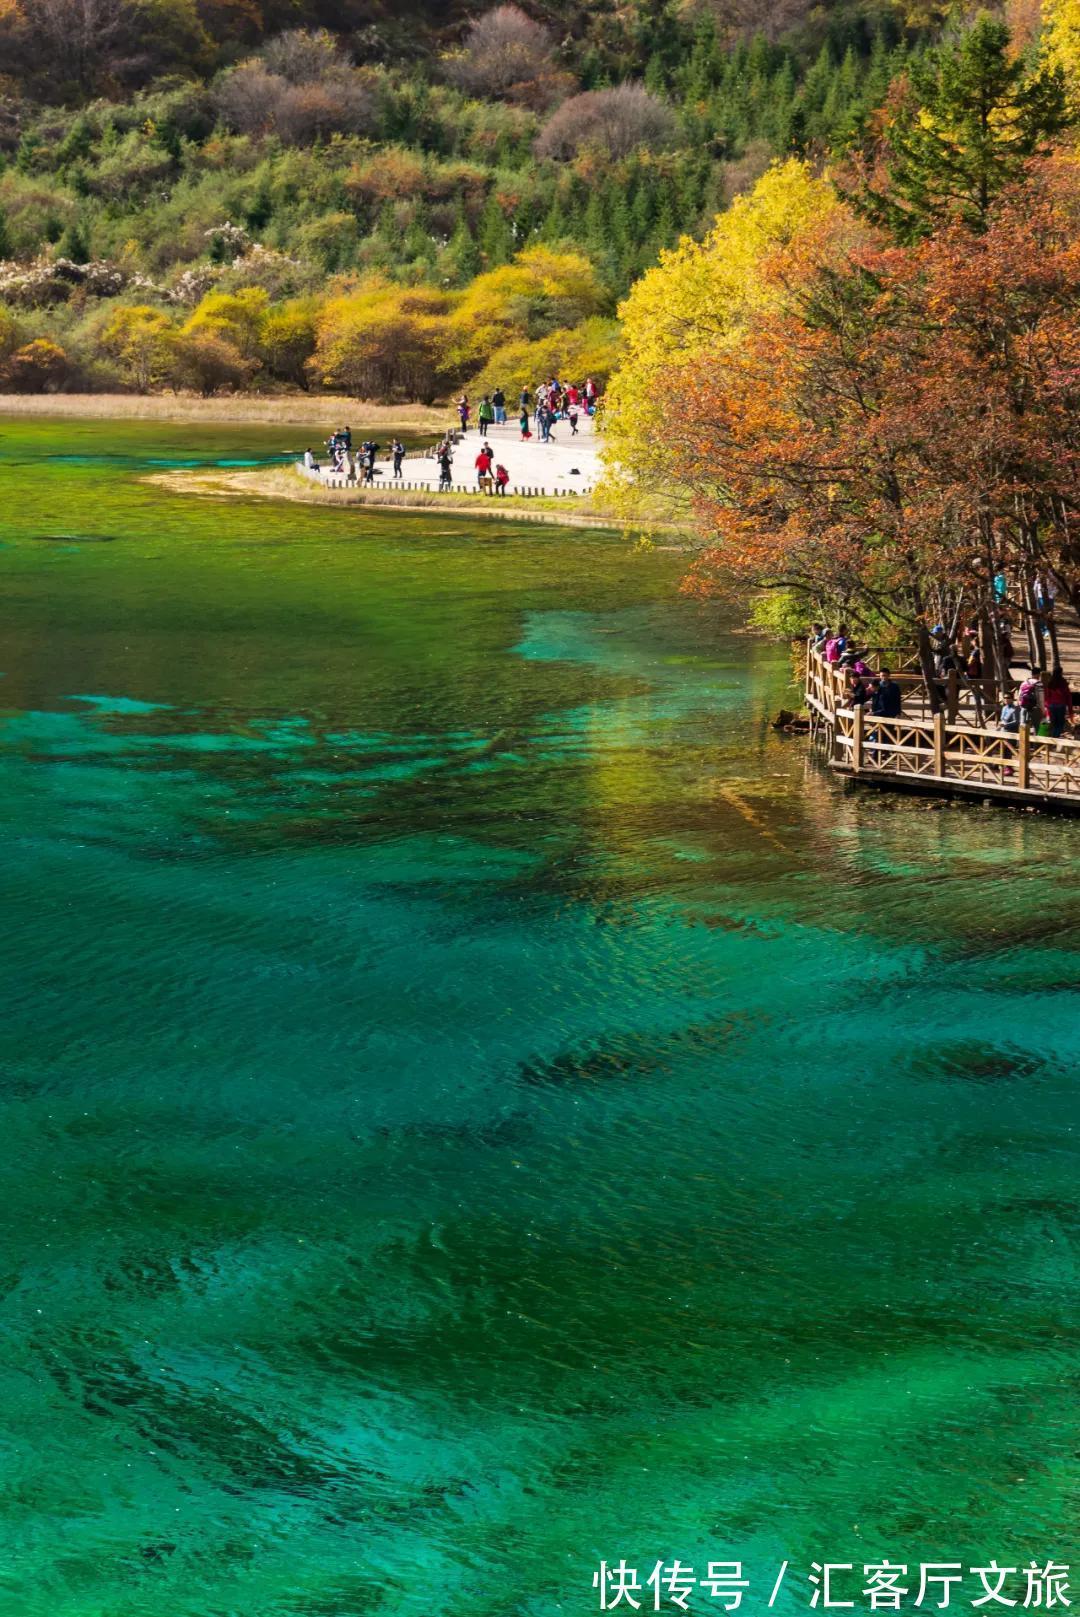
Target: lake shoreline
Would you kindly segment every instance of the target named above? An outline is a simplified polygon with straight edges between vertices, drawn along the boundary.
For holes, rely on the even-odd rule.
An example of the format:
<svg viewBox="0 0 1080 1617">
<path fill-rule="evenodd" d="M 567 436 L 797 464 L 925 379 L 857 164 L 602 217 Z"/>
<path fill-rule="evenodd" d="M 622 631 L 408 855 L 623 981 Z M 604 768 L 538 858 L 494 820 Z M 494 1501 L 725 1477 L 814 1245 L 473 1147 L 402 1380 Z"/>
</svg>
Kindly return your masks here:
<svg viewBox="0 0 1080 1617">
<path fill-rule="evenodd" d="M 407 514 L 429 515 L 444 512 L 490 520 L 529 522 L 569 527 L 635 531 L 642 526 L 613 512 L 581 509 L 577 502 L 587 506 L 591 496 L 536 497 L 524 502 L 460 491 L 441 494 L 397 493 L 392 489 L 328 488 L 306 479 L 290 467 L 237 470 L 182 470 L 147 474 L 145 481 L 181 494 L 223 499 L 256 498 L 356 509 L 395 510 Z M 691 529 L 674 523 L 649 521 L 649 531 L 682 538 L 683 543 L 655 548 L 682 550 L 690 548 Z"/>
</svg>

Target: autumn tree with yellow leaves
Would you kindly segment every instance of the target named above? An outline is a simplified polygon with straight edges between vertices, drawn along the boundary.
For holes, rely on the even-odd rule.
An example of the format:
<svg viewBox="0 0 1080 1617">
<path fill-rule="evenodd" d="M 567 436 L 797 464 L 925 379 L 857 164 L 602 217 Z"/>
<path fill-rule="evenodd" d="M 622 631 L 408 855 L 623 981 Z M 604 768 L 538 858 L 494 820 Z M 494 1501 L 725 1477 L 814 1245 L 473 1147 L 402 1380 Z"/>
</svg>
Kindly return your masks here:
<svg viewBox="0 0 1080 1617">
<path fill-rule="evenodd" d="M 753 312 L 774 301 L 778 288 L 761 270 L 771 255 L 794 239 L 812 221 L 827 217 L 839 204 L 831 185 L 794 158 L 769 169 L 750 193 L 737 199 L 701 243 L 686 239 L 640 279 L 620 308 L 624 353 L 605 400 L 603 447 L 606 491 L 628 515 L 641 512 L 643 494 L 678 502 L 684 496 L 678 458 L 661 436 L 661 427 L 675 406 L 670 384 L 674 369 L 706 353 L 738 343 Z"/>
</svg>

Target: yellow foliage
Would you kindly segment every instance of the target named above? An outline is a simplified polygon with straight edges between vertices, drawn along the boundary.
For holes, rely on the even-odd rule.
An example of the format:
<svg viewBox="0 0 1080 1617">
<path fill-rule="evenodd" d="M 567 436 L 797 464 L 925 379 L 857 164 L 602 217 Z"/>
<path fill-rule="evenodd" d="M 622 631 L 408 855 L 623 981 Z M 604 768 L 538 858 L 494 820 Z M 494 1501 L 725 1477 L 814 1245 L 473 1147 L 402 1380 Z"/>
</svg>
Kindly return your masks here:
<svg viewBox="0 0 1080 1617">
<path fill-rule="evenodd" d="M 596 318 L 605 299 L 592 264 L 583 255 L 537 246 L 522 252 L 509 264 L 477 277 L 461 294 L 428 287 L 405 287 L 374 276 L 323 305 L 316 318 L 315 351 L 307 368 L 325 386 L 343 389 L 360 397 L 432 399 L 485 367 L 471 387 L 490 391 L 500 379 L 509 390 L 563 368 L 607 375 L 615 359 L 617 334 L 615 323 Z"/>
<path fill-rule="evenodd" d="M 317 307 L 315 298 L 299 298 L 286 301 L 271 308 L 262 321 L 260 332 L 261 353 L 268 368 L 278 379 L 304 386 L 306 364 L 315 347 Z"/>
<path fill-rule="evenodd" d="M 685 238 L 637 282 L 620 308 L 625 356 L 610 385 L 603 408 L 605 492 L 633 510 L 634 484 L 654 490 L 669 484 L 666 450 L 659 449 L 657 428 L 665 409 L 665 374 L 674 365 L 738 339 L 749 316 L 775 295 L 761 269 L 767 257 L 840 205 L 828 181 L 814 177 L 805 163 L 793 159 L 772 166 L 749 193 L 737 199 L 700 244 Z"/>
<path fill-rule="evenodd" d="M 14 392 L 39 393 L 58 388 L 67 377 L 70 367 L 68 356 L 63 348 L 48 338 L 36 338 L 15 351 L 4 367 L 4 379 Z"/>
<path fill-rule="evenodd" d="M 315 351 L 307 368 L 324 386 L 343 390 L 360 398 L 433 400 L 443 379 L 447 321 L 455 296 L 430 287 L 406 288 L 373 277 L 351 292 L 326 303 L 317 315 Z"/>
<path fill-rule="evenodd" d="M 519 338 L 502 345 L 491 354 L 483 370 L 469 381 L 469 391 L 479 397 L 501 386 L 507 395 L 509 411 L 513 412 L 517 395 L 524 384 L 533 390 L 537 384 L 554 376 L 567 383 L 582 383 L 591 375 L 602 388 L 617 362 L 620 350 L 620 333 L 617 321 L 595 317 L 572 329 L 561 329 L 533 342 Z"/>
<path fill-rule="evenodd" d="M 1051 65 L 1060 67 L 1064 73 L 1073 97 L 1080 93 L 1080 0 L 1043 0 L 1042 11 L 1043 25 L 1042 42 L 1044 55 Z"/>
<path fill-rule="evenodd" d="M 19 333 L 17 324 L 14 317 L 6 307 L 0 304 L 0 361 L 6 360 L 19 345 Z"/>
<path fill-rule="evenodd" d="M 118 306 L 111 313 L 101 333 L 101 346 L 118 360 L 138 392 L 145 392 L 165 374 L 170 356 L 169 341 L 173 331 L 172 323 L 165 313 L 148 305 Z"/>
<path fill-rule="evenodd" d="M 451 322 L 448 356 L 453 363 L 479 363 L 500 346 L 512 340 L 535 341 L 554 331 L 576 325 L 602 311 L 604 296 L 591 261 L 580 253 L 557 250 L 538 244 L 519 253 L 511 263 L 477 276 L 462 294 Z"/>
<path fill-rule="evenodd" d="M 263 287 L 245 287 L 233 293 L 211 292 L 204 296 L 182 329 L 183 336 L 210 335 L 222 338 L 231 343 L 241 355 L 251 358 L 258 348 L 263 321 L 269 304 L 268 294 Z"/>
</svg>

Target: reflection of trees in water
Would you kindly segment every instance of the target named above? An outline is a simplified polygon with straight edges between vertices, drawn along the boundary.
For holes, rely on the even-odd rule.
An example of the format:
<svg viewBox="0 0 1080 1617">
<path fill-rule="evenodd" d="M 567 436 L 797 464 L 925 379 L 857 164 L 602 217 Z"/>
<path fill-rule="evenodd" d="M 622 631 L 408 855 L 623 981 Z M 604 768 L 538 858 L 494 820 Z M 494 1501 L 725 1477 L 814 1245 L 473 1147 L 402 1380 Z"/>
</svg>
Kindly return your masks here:
<svg viewBox="0 0 1080 1617">
<path fill-rule="evenodd" d="M 1080 932 L 1080 892 L 1063 877 L 1080 862 L 1080 823 L 954 800 L 931 799 L 837 780 L 813 744 L 797 742 L 804 749 L 802 822 L 813 856 L 829 883 L 818 894 L 827 924 L 846 930 L 862 930 L 975 954 L 1007 952 L 1026 943 L 1058 942 Z"/>
</svg>

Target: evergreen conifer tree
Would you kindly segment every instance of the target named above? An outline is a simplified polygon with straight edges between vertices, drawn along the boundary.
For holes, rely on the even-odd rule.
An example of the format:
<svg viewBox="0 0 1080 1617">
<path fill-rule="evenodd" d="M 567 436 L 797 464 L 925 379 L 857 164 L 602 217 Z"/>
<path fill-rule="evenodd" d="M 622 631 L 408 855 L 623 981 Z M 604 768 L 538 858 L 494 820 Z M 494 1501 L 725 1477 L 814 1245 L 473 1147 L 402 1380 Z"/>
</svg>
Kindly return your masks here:
<svg viewBox="0 0 1080 1617">
<path fill-rule="evenodd" d="M 64 230 L 57 243 L 58 256 L 70 259 L 73 263 L 86 264 L 91 257 L 89 244 L 84 230 L 78 221 L 73 221 Z"/>
<path fill-rule="evenodd" d="M 245 212 L 245 223 L 249 230 L 258 232 L 264 229 L 271 219 L 273 212 L 273 201 L 268 172 L 265 168 L 260 175 L 254 192 Z"/>
<path fill-rule="evenodd" d="M 488 198 L 478 224 L 477 241 L 485 268 L 494 268 L 506 263 L 513 254 L 513 239 L 509 223 L 493 192 Z"/>
<path fill-rule="evenodd" d="M 943 218 L 959 215 L 974 231 L 984 229 L 994 200 L 1006 186 L 1022 176 L 1026 162 L 1069 123 L 1065 86 L 1059 70 L 1044 68 L 1031 72 L 1022 59 L 1011 55 L 1009 29 L 984 12 L 958 41 L 935 51 L 911 69 L 912 95 L 887 132 L 885 155 L 886 183 L 879 188 L 868 187 L 851 199 L 863 212 L 892 231 L 901 242 L 930 233 Z"/>
<path fill-rule="evenodd" d="M 455 229 L 447 247 L 447 260 L 453 279 L 464 285 L 479 273 L 481 268 L 481 255 L 468 221 L 464 205 L 459 203 Z"/>
<path fill-rule="evenodd" d="M 552 196 L 551 202 L 540 228 L 539 234 L 542 240 L 550 244 L 556 244 L 570 237 L 570 227 L 557 190 Z"/>
</svg>

